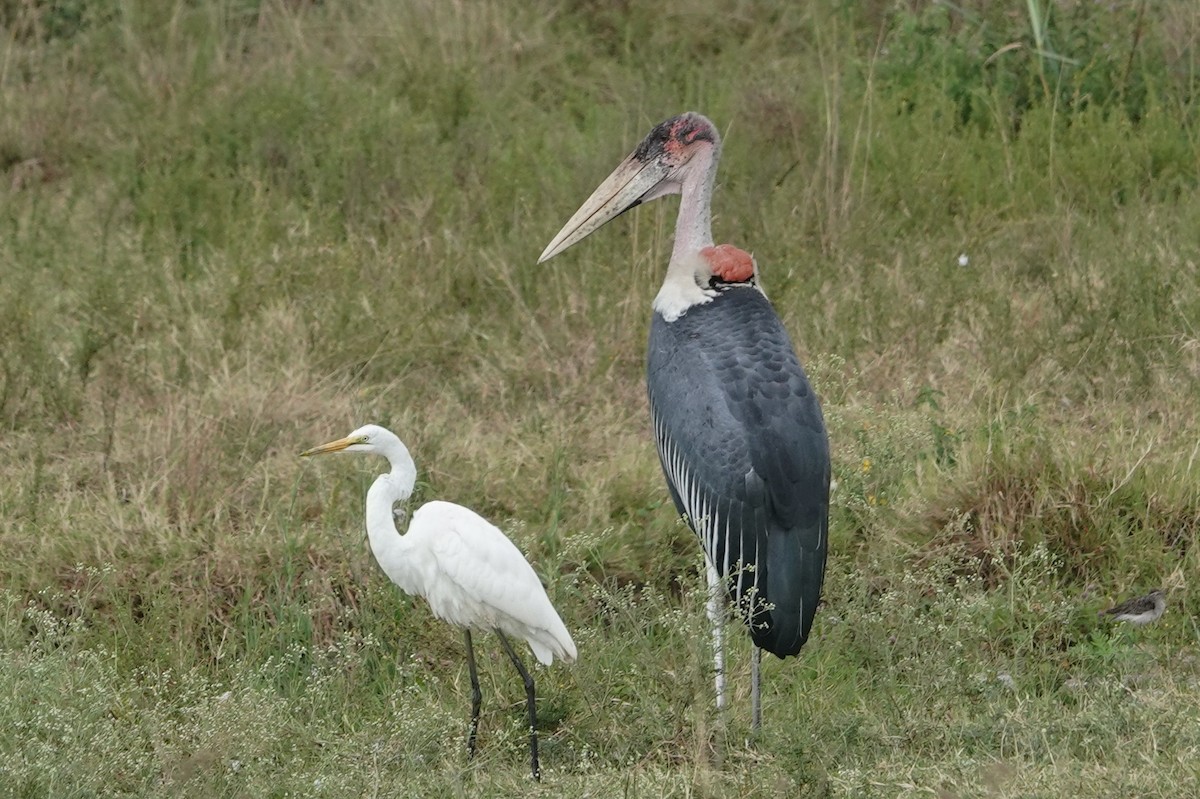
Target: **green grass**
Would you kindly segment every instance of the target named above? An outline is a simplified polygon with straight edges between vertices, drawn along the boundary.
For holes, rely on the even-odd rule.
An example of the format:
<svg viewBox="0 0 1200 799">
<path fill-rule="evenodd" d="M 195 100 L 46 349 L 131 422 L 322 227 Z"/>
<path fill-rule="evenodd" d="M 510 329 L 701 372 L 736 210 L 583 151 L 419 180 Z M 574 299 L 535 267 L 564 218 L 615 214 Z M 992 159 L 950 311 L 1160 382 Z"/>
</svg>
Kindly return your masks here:
<svg viewBox="0 0 1200 799">
<path fill-rule="evenodd" d="M 0 796 L 771 796 L 1188 796 L 1200 790 L 1198 572 L 1200 337 L 1200 13 L 1186 0 L 1136 4 L 628 3 L 251 2 L 0 2 L 0 753 Z M 654 123 L 688 108 L 706 112 L 726 133 L 714 233 L 755 252 L 767 287 L 823 398 L 836 476 L 826 603 L 801 659 L 765 663 L 765 730 L 748 744 L 748 640 L 731 637 L 733 709 L 715 714 L 697 545 L 672 512 L 650 439 L 642 375 L 649 309 L 669 252 L 673 202 L 642 207 L 546 266 L 535 258 L 575 208 Z M 362 534 L 362 497 L 377 467 L 351 461 L 308 464 L 297 453 L 370 420 L 393 427 L 412 448 L 420 473 L 416 499 L 456 500 L 497 521 L 530 556 L 581 650 L 577 665 L 537 670 L 545 783 L 528 783 L 520 684 L 492 639 L 478 640 L 485 699 L 479 756 L 464 755 L 469 698 L 460 637 L 391 586 L 372 561 Z M 1095 613 L 1109 603 L 1162 584 L 1169 613 L 1146 630 L 1111 629 Z"/>
</svg>

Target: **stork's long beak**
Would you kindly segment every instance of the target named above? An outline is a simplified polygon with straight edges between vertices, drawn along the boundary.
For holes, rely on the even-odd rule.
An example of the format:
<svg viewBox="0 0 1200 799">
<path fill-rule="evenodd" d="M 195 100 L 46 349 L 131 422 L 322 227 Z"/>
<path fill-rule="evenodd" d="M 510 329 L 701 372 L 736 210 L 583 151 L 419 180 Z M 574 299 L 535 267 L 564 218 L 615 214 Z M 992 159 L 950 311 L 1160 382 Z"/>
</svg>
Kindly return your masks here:
<svg viewBox="0 0 1200 799">
<path fill-rule="evenodd" d="M 341 451 L 356 443 L 361 443 L 361 439 L 354 437 L 346 437 L 333 441 L 308 449 L 301 453 L 300 457 L 307 457 L 322 454 L 332 453 Z"/>
<path fill-rule="evenodd" d="M 657 186 L 669 175 L 671 168 L 658 159 L 643 162 L 635 152 L 628 157 L 611 173 L 576 212 L 549 244 L 538 259 L 538 263 L 542 263 L 583 239 L 614 218 L 639 204 L 647 193 Z"/>
</svg>

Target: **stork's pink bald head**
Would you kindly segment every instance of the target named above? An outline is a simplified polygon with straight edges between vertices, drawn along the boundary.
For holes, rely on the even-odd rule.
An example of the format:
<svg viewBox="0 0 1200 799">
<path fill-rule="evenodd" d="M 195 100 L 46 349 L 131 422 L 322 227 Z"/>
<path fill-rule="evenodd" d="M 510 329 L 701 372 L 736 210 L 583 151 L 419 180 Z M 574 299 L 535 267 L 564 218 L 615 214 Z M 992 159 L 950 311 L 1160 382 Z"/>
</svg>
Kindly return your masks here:
<svg viewBox="0 0 1200 799">
<path fill-rule="evenodd" d="M 720 137 L 714 125 L 702 115 L 693 112 L 689 112 L 664 121 L 656 126 L 639 145 L 632 156 L 644 162 L 662 159 L 672 166 L 677 166 L 687 161 L 696 146 L 704 144 L 714 147 L 720 147 Z"/>
</svg>

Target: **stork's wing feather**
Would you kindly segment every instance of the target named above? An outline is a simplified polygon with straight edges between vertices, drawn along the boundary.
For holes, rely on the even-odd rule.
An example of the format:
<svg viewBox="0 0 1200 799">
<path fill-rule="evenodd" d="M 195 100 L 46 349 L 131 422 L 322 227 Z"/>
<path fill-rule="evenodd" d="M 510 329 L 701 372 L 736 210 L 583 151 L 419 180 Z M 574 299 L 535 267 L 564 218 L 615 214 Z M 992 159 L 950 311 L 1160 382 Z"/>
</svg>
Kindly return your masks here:
<svg viewBox="0 0 1200 799">
<path fill-rule="evenodd" d="M 453 624 L 483 630 L 498 629 L 527 641 L 540 662 L 549 664 L 555 655 L 571 663 L 576 657 L 575 645 L 533 569 L 519 549 L 496 527 L 471 510 L 453 503 L 434 501 L 424 505 L 415 513 L 407 534 L 422 558 L 427 560 L 425 583 L 422 592 L 435 615 Z"/>
<path fill-rule="evenodd" d="M 672 323 L 654 315 L 648 366 L 648 384 L 654 428 L 664 472 L 676 506 L 696 532 L 710 561 L 727 580 L 732 597 L 746 618 L 756 644 L 780 656 L 796 654 L 807 638 L 820 594 L 826 558 L 830 467 L 827 436 L 818 404 L 785 330 L 764 295 L 752 285 L 729 287 L 708 304 L 694 306 Z"/>
</svg>

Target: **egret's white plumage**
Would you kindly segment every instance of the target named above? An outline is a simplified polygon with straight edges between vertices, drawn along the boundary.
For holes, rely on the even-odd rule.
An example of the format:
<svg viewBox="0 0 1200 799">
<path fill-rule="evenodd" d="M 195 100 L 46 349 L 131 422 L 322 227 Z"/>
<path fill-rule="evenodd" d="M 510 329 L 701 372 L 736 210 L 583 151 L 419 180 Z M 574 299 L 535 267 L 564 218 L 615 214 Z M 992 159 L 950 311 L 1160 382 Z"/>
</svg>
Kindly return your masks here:
<svg viewBox="0 0 1200 799">
<path fill-rule="evenodd" d="M 507 635 L 526 641 L 540 663 L 550 665 L 556 657 L 570 664 L 577 658 L 576 646 L 527 559 L 499 529 L 468 508 L 444 501 L 430 501 L 414 513 L 404 536 L 396 528 L 393 507 L 412 496 L 417 470 L 408 449 L 394 433 L 377 425 L 365 425 L 344 438 L 304 451 L 303 456 L 338 452 L 374 454 L 387 458 L 392 470 L 379 476 L 366 493 L 366 525 L 370 547 L 383 572 L 406 593 L 424 597 L 436 617 L 465 630 L 473 688 L 473 715 L 469 747 L 473 752 L 480 700 L 469 631 L 496 631 L 526 682 L 531 726 L 531 758 L 534 777 L 538 777 L 533 683 L 503 636 Z"/>
<path fill-rule="evenodd" d="M 453 625 L 483 631 L 496 629 L 527 642 L 539 662 L 549 666 L 556 656 L 568 663 L 575 660 L 577 652 L 571 637 L 548 598 L 534 570 L 514 544 L 501 531 L 471 510 L 449 502 L 431 501 L 415 512 L 406 535 L 397 536 L 394 529 L 371 536 L 372 549 L 385 573 L 407 593 L 424 596 L 435 616 Z M 387 536 L 399 543 L 383 550 L 374 542 Z M 390 524 L 390 512 L 381 512 L 377 518 Z M 368 524 L 372 520 L 368 505 Z"/>
</svg>

